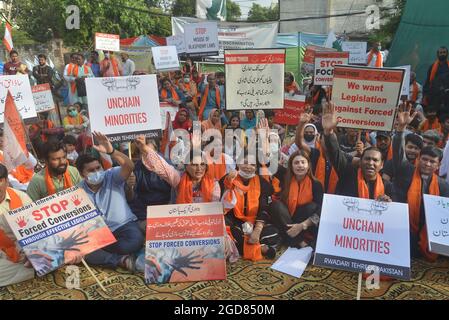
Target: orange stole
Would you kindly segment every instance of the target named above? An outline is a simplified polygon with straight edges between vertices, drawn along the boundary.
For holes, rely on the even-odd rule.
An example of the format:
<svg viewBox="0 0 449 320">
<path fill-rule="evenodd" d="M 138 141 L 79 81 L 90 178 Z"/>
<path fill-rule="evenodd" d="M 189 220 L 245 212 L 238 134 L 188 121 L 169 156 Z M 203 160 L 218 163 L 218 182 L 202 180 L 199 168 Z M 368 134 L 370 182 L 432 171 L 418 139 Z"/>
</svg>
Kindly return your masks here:
<svg viewBox="0 0 449 320">
<path fill-rule="evenodd" d="M 365 181 L 362 174 L 361 169 L 358 169 L 357 180 L 358 178 L 358 196 L 359 198 L 370 199 L 369 189 L 368 186 Z M 374 199 L 376 199 L 380 196 L 384 195 L 385 193 L 384 185 L 381 177 L 378 173 L 377 176 L 374 191 Z"/>
<path fill-rule="evenodd" d="M 14 240 L 10 239 L 2 229 L 0 229 L 0 249 L 5 253 L 9 260 L 15 263 L 18 263 L 20 259 L 20 254 L 17 250 Z M 11 188 L 8 187 L 6 190 L 10 198 L 9 208 L 12 210 L 22 207 L 23 205 L 22 201 L 15 191 Z"/>
<path fill-rule="evenodd" d="M 417 167 L 416 167 L 413 175 L 412 182 L 409 188 L 407 195 L 407 199 L 409 206 L 410 227 L 413 234 L 418 234 L 419 238 L 418 242 L 419 248 L 421 252 L 426 259 L 430 261 L 434 261 L 437 259 L 438 255 L 430 252 L 428 246 L 427 229 L 425 225 L 419 230 L 420 213 L 422 198 L 422 181 Z M 433 174 L 431 180 L 429 188 L 429 194 L 439 196 L 440 192 L 438 182 L 438 178 L 436 174 Z"/>
<path fill-rule="evenodd" d="M 69 64 L 67 71 L 68 76 L 69 75 L 73 75 L 74 77 L 78 77 L 79 69 L 79 65 L 75 64 Z M 71 82 L 70 85 L 72 94 L 74 94 L 76 90 L 76 86 L 75 82 Z M 84 69 L 84 75 L 87 75 L 88 73 L 88 67 L 85 65 L 83 65 Z"/>
<path fill-rule="evenodd" d="M 178 192 L 176 203 L 178 204 L 193 203 L 193 183 L 190 177 L 187 173 L 184 173 L 179 183 L 177 192 Z M 214 180 L 205 175 L 201 181 L 201 194 L 203 198 L 203 202 L 211 202 L 212 198 L 212 194 L 214 185 Z"/>
<path fill-rule="evenodd" d="M 382 55 L 380 51 L 378 51 L 376 55 L 376 63 L 375 67 L 381 68 L 383 66 Z M 371 50 L 368 56 L 367 66 L 368 65 L 371 63 L 371 62 L 373 58 L 374 54 L 375 53 Z"/>
<path fill-rule="evenodd" d="M 297 179 L 293 177 L 290 183 L 289 195 L 288 200 L 288 207 L 290 215 L 293 216 L 296 210 L 299 206 L 307 204 L 313 201 L 312 184 L 312 179 L 307 175 L 303 180 L 298 183 Z"/>
<path fill-rule="evenodd" d="M 56 193 L 56 188 L 54 184 L 51 176 L 49 172 L 48 167 L 46 167 L 45 170 L 44 176 L 45 182 L 47 189 L 48 195 L 50 195 Z M 69 188 L 73 186 L 73 183 L 70 176 L 69 170 L 69 166 L 67 166 L 67 168 L 63 176 L 64 184 L 64 190 Z"/>
<path fill-rule="evenodd" d="M 172 86 L 170 89 L 171 94 L 173 99 L 177 100 L 181 100 L 180 99 L 176 91 Z M 167 99 L 168 94 L 166 89 L 164 87 L 161 91 L 161 98 L 163 99 Z"/>
<path fill-rule="evenodd" d="M 322 184 L 323 188 L 323 190 L 326 190 L 325 181 L 326 169 L 325 171 L 326 166 L 325 162 L 326 162 L 324 154 L 324 151 L 322 147 L 318 142 L 317 145 L 317 149 L 320 150 L 320 156 L 317 162 L 317 164 L 315 170 L 315 176 L 320 183 Z M 327 187 L 327 193 L 332 194 L 334 194 L 336 189 L 337 184 L 339 179 L 337 174 L 333 166 L 332 166 Z"/>
<path fill-rule="evenodd" d="M 203 115 L 209 93 L 209 85 L 207 85 L 204 92 L 202 98 L 201 96 L 200 108 L 198 116 L 201 121 L 203 120 Z M 216 86 L 215 89 L 215 95 L 217 107 L 217 109 L 220 109 L 220 91 L 218 86 Z"/>
<path fill-rule="evenodd" d="M 224 154 L 222 152 L 221 157 L 221 163 L 214 163 L 213 161 L 213 157 L 208 156 L 207 161 L 208 169 L 207 173 L 206 173 L 208 177 L 214 180 L 219 180 L 226 175 L 226 167 Z"/>
</svg>

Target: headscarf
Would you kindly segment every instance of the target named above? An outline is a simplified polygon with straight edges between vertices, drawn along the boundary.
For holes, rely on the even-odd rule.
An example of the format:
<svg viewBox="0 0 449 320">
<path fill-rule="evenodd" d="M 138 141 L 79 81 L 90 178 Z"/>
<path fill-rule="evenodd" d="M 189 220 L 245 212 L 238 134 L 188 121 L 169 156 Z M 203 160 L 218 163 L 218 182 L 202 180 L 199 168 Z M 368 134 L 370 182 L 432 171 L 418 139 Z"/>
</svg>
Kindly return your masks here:
<svg viewBox="0 0 449 320">
<path fill-rule="evenodd" d="M 217 108 L 213 108 L 209 113 L 208 118 L 207 120 L 202 121 L 202 128 L 203 130 L 212 129 L 216 129 L 221 130 L 221 122 L 220 118 L 219 121 L 215 124 L 213 124 L 212 119 L 213 116 L 218 109 Z"/>
<path fill-rule="evenodd" d="M 192 127 L 192 121 L 190 120 L 190 116 L 188 110 L 185 108 L 180 108 L 178 112 L 177 112 L 174 120 L 172 123 L 173 130 L 180 129 L 190 130 Z M 182 124 L 179 120 L 179 116 L 181 112 L 185 112 L 186 114 L 186 119 Z"/>
<path fill-rule="evenodd" d="M 316 135 L 318 131 L 315 125 L 310 123 L 309 123 L 305 125 L 304 130 L 308 127 L 313 127 L 315 131 L 315 138 L 310 142 L 304 140 L 304 141 L 310 148 L 314 148 L 316 147 L 316 143 L 317 137 Z"/>
</svg>

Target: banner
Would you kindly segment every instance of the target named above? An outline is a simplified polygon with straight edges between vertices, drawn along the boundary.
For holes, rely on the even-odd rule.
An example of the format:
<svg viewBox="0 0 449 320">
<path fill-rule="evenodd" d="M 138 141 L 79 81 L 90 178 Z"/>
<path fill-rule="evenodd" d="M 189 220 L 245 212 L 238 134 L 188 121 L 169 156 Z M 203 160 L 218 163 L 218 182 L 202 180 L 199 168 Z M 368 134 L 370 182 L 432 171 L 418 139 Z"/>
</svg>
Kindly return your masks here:
<svg viewBox="0 0 449 320">
<path fill-rule="evenodd" d="M 100 213 L 93 204 L 84 190 L 75 186 L 14 210 L 4 215 L 8 223 L 17 239 L 20 246 L 23 250 L 39 276 L 44 275 L 62 266 L 72 259 L 75 254 L 84 256 L 117 241 L 105 223 Z"/>
<path fill-rule="evenodd" d="M 167 47 L 168 46 L 175 46 L 178 54 L 181 54 L 186 52 L 186 46 L 184 34 L 178 34 L 180 35 L 171 36 L 166 38 Z"/>
<path fill-rule="evenodd" d="M 409 97 L 410 93 L 410 80 L 411 66 L 409 65 L 404 65 L 406 66 L 393 67 L 396 69 L 401 69 L 405 70 L 403 83 L 400 96 L 403 97 L 405 95 L 407 100 L 411 98 Z"/>
<path fill-rule="evenodd" d="M 305 51 L 303 60 L 301 64 L 301 72 L 305 74 L 312 73 L 314 72 L 315 64 L 315 56 L 317 52 L 337 52 L 337 50 L 333 48 L 328 48 L 315 45 L 307 45 Z"/>
<path fill-rule="evenodd" d="M 226 80 L 225 84 L 226 98 L 226 109 L 231 110 L 254 109 L 282 109 L 284 100 L 284 75 L 285 49 L 262 49 L 258 50 L 226 50 L 225 55 L 225 66 Z"/>
<path fill-rule="evenodd" d="M 226 0 L 196 0 L 196 17 L 202 19 L 213 20 L 217 20 L 226 21 Z"/>
<path fill-rule="evenodd" d="M 200 23 L 193 23 L 185 25 L 184 30 L 186 53 L 191 57 L 213 56 L 218 55 L 219 51 L 218 35 L 218 31 L 217 22 L 204 22 Z"/>
<path fill-rule="evenodd" d="M 261 22 L 257 23 L 253 22 L 222 22 L 218 21 L 219 58 L 217 59 L 224 59 L 224 49 L 245 49 L 268 48 L 275 48 L 279 22 Z M 185 17 L 172 17 L 172 34 L 174 35 L 183 34 L 185 26 L 190 23 L 204 22 L 201 19 Z"/>
<path fill-rule="evenodd" d="M 333 82 L 333 73 L 335 65 L 339 65 L 348 64 L 349 56 L 349 52 L 316 52 L 315 55 L 314 81 L 314 85 L 319 85 L 332 86 Z"/>
<path fill-rule="evenodd" d="M 349 64 L 357 64 L 366 65 L 367 61 L 367 42 L 342 41 L 342 51 L 350 52 L 349 53 Z"/>
<path fill-rule="evenodd" d="M 111 34 L 99 33 L 95 33 L 95 49 L 97 50 L 112 51 L 116 52 L 120 51 L 120 37 L 119 35 Z"/>
<path fill-rule="evenodd" d="M 274 110 L 275 114 L 274 123 L 286 125 L 294 125 L 294 126 L 298 125 L 299 120 L 300 116 L 304 111 L 306 104 L 305 102 L 306 98 L 304 95 L 298 95 L 290 96 L 289 94 L 285 94 L 284 103 L 284 109 Z"/>
<path fill-rule="evenodd" d="M 147 213 L 147 224 L 145 252 L 145 283 L 156 283 L 179 282 L 213 280 L 226 280 L 226 270 L 224 250 L 224 234 L 225 230 L 223 208 L 220 202 L 213 203 L 199 203 L 155 206 L 148 206 Z"/>
<path fill-rule="evenodd" d="M 156 47 L 151 48 L 153 56 L 155 66 L 156 70 L 160 72 L 169 71 L 179 70 L 180 69 L 177 51 L 175 46 L 160 46 Z"/>
<path fill-rule="evenodd" d="M 332 100 L 335 105 L 339 127 L 345 127 L 369 130 L 392 131 L 396 108 L 397 107 L 402 86 L 405 71 L 402 69 L 375 68 L 352 66 L 335 66 L 332 96 Z"/>
<path fill-rule="evenodd" d="M 423 194 L 424 205 L 425 211 L 427 232 L 428 236 L 429 250 L 434 253 L 449 256 L 449 198 L 425 194 Z"/>
<path fill-rule="evenodd" d="M 140 73 L 151 74 L 155 74 L 156 72 L 155 68 L 152 62 L 153 58 L 151 48 L 147 47 L 130 47 L 122 46 L 120 52 L 128 54 L 130 59 L 135 62 L 135 72 Z"/>
<path fill-rule="evenodd" d="M 32 91 L 35 108 L 37 113 L 53 110 L 55 107 L 51 90 L 50 86 L 48 83 L 44 83 L 46 84 L 43 84 L 32 86 Z"/>
<path fill-rule="evenodd" d="M 0 76 L 0 123 L 4 123 L 4 114 L 6 98 L 8 90 L 11 92 L 15 104 L 23 120 L 27 120 L 31 121 L 37 118 L 37 116 L 30 84 L 29 79 L 27 75 L 15 75 L 11 76 Z"/>
<path fill-rule="evenodd" d="M 375 266 L 379 267 L 380 274 L 403 280 L 409 280 L 411 271 L 410 260 L 410 242 L 408 204 L 380 202 L 374 200 L 325 194 L 323 200 L 318 236 L 314 261 L 314 265 L 330 268 L 356 272 L 367 272 L 367 266 Z"/>
<path fill-rule="evenodd" d="M 113 142 L 128 142 L 134 140 L 138 135 L 143 134 L 147 137 L 154 138 L 159 136 L 161 127 L 160 111 L 156 75 L 142 75 L 140 76 L 135 76 L 104 78 L 86 78 L 87 99 L 88 98 L 89 105 L 96 107 L 89 108 L 89 117 L 92 131 L 98 131 L 103 133 Z"/>
</svg>

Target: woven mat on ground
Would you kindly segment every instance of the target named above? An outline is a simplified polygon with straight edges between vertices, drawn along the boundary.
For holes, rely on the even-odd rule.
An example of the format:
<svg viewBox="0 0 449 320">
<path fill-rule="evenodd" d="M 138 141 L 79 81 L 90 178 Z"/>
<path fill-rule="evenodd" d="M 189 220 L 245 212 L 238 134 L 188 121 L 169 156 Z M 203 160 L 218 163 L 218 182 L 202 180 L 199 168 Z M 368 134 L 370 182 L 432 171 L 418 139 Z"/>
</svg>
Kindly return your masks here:
<svg viewBox="0 0 449 320">
<path fill-rule="evenodd" d="M 143 274 L 132 274 L 123 270 L 110 270 L 99 268 L 92 268 L 107 290 L 107 293 L 102 290 L 84 267 L 80 265 L 80 289 L 67 289 L 65 284 L 67 276 L 64 267 L 44 277 L 5 287 L 0 288 L 0 300 L 13 299 L 74 299 L 78 300 L 125 299 L 137 300 L 142 299 L 168 299 L 172 300 L 183 299 L 205 299 L 216 300 L 231 299 L 235 300 L 268 299 L 355 299 L 356 295 L 358 274 L 316 267 L 309 265 L 300 279 L 270 269 L 272 262 L 264 260 L 256 263 L 240 260 L 236 263 L 228 266 L 228 277 L 226 281 L 211 281 L 157 285 L 145 285 Z M 380 289 L 368 291 L 363 288 L 362 299 L 449 299 L 449 259 L 441 258 L 435 263 L 428 263 L 421 260 L 414 260 L 412 264 L 412 281 L 396 281 L 381 282 Z"/>
</svg>

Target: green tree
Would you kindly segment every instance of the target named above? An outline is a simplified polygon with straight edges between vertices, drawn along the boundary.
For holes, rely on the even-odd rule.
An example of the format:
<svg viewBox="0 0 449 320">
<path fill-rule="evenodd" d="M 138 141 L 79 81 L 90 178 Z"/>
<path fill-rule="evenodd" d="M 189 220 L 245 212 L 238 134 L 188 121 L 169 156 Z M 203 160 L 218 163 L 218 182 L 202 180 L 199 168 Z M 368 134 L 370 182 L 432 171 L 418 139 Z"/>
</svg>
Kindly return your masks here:
<svg viewBox="0 0 449 320">
<path fill-rule="evenodd" d="M 16 24 L 36 41 L 45 42 L 53 38 L 60 38 L 64 40 L 65 45 L 86 48 L 93 44 L 95 32 L 119 34 L 121 38 L 136 36 L 144 34 L 154 34 L 167 37 L 171 32 L 171 26 L 169 17 L 151 15 L 147 12 L 162 13 L 161 9 L 149 9 L 144 0 L 107 0 L 100 1 L 78 0 L 21 0 L 14 3 L 12 14 Z M 67 30 L 66 21 L 69 15 L 66 11 L 68 5 L 77 5 L 80 11 L 80 29 Z M 138 10 L 131 10 L 124 7 L 134 8 Z"/>
<path fill-rule="evenodd" d="M 241 13 L 240 6 L 236 3 L 230 0 L 227 0 L 226 5 L 226 20 L 229 21 L 236 21 L 241 17 Z"/>
<path fill-rule="evenodd" d="M 273 7 L 264 7 L 256 3 L 253 3 L 251 8 L 248 13 L 248 16 L 247 21 L 274 21 L 279 19 L 279 6 L 277 5 Z"/>
<path fill-rule="evenodd" d="M 196 0 L 175 0 L 173 4 L 172 11 L 172 15 L 176 17 L 182 16 L 187 17 L 195 17 L 196 15 Z"/>
</svg>

